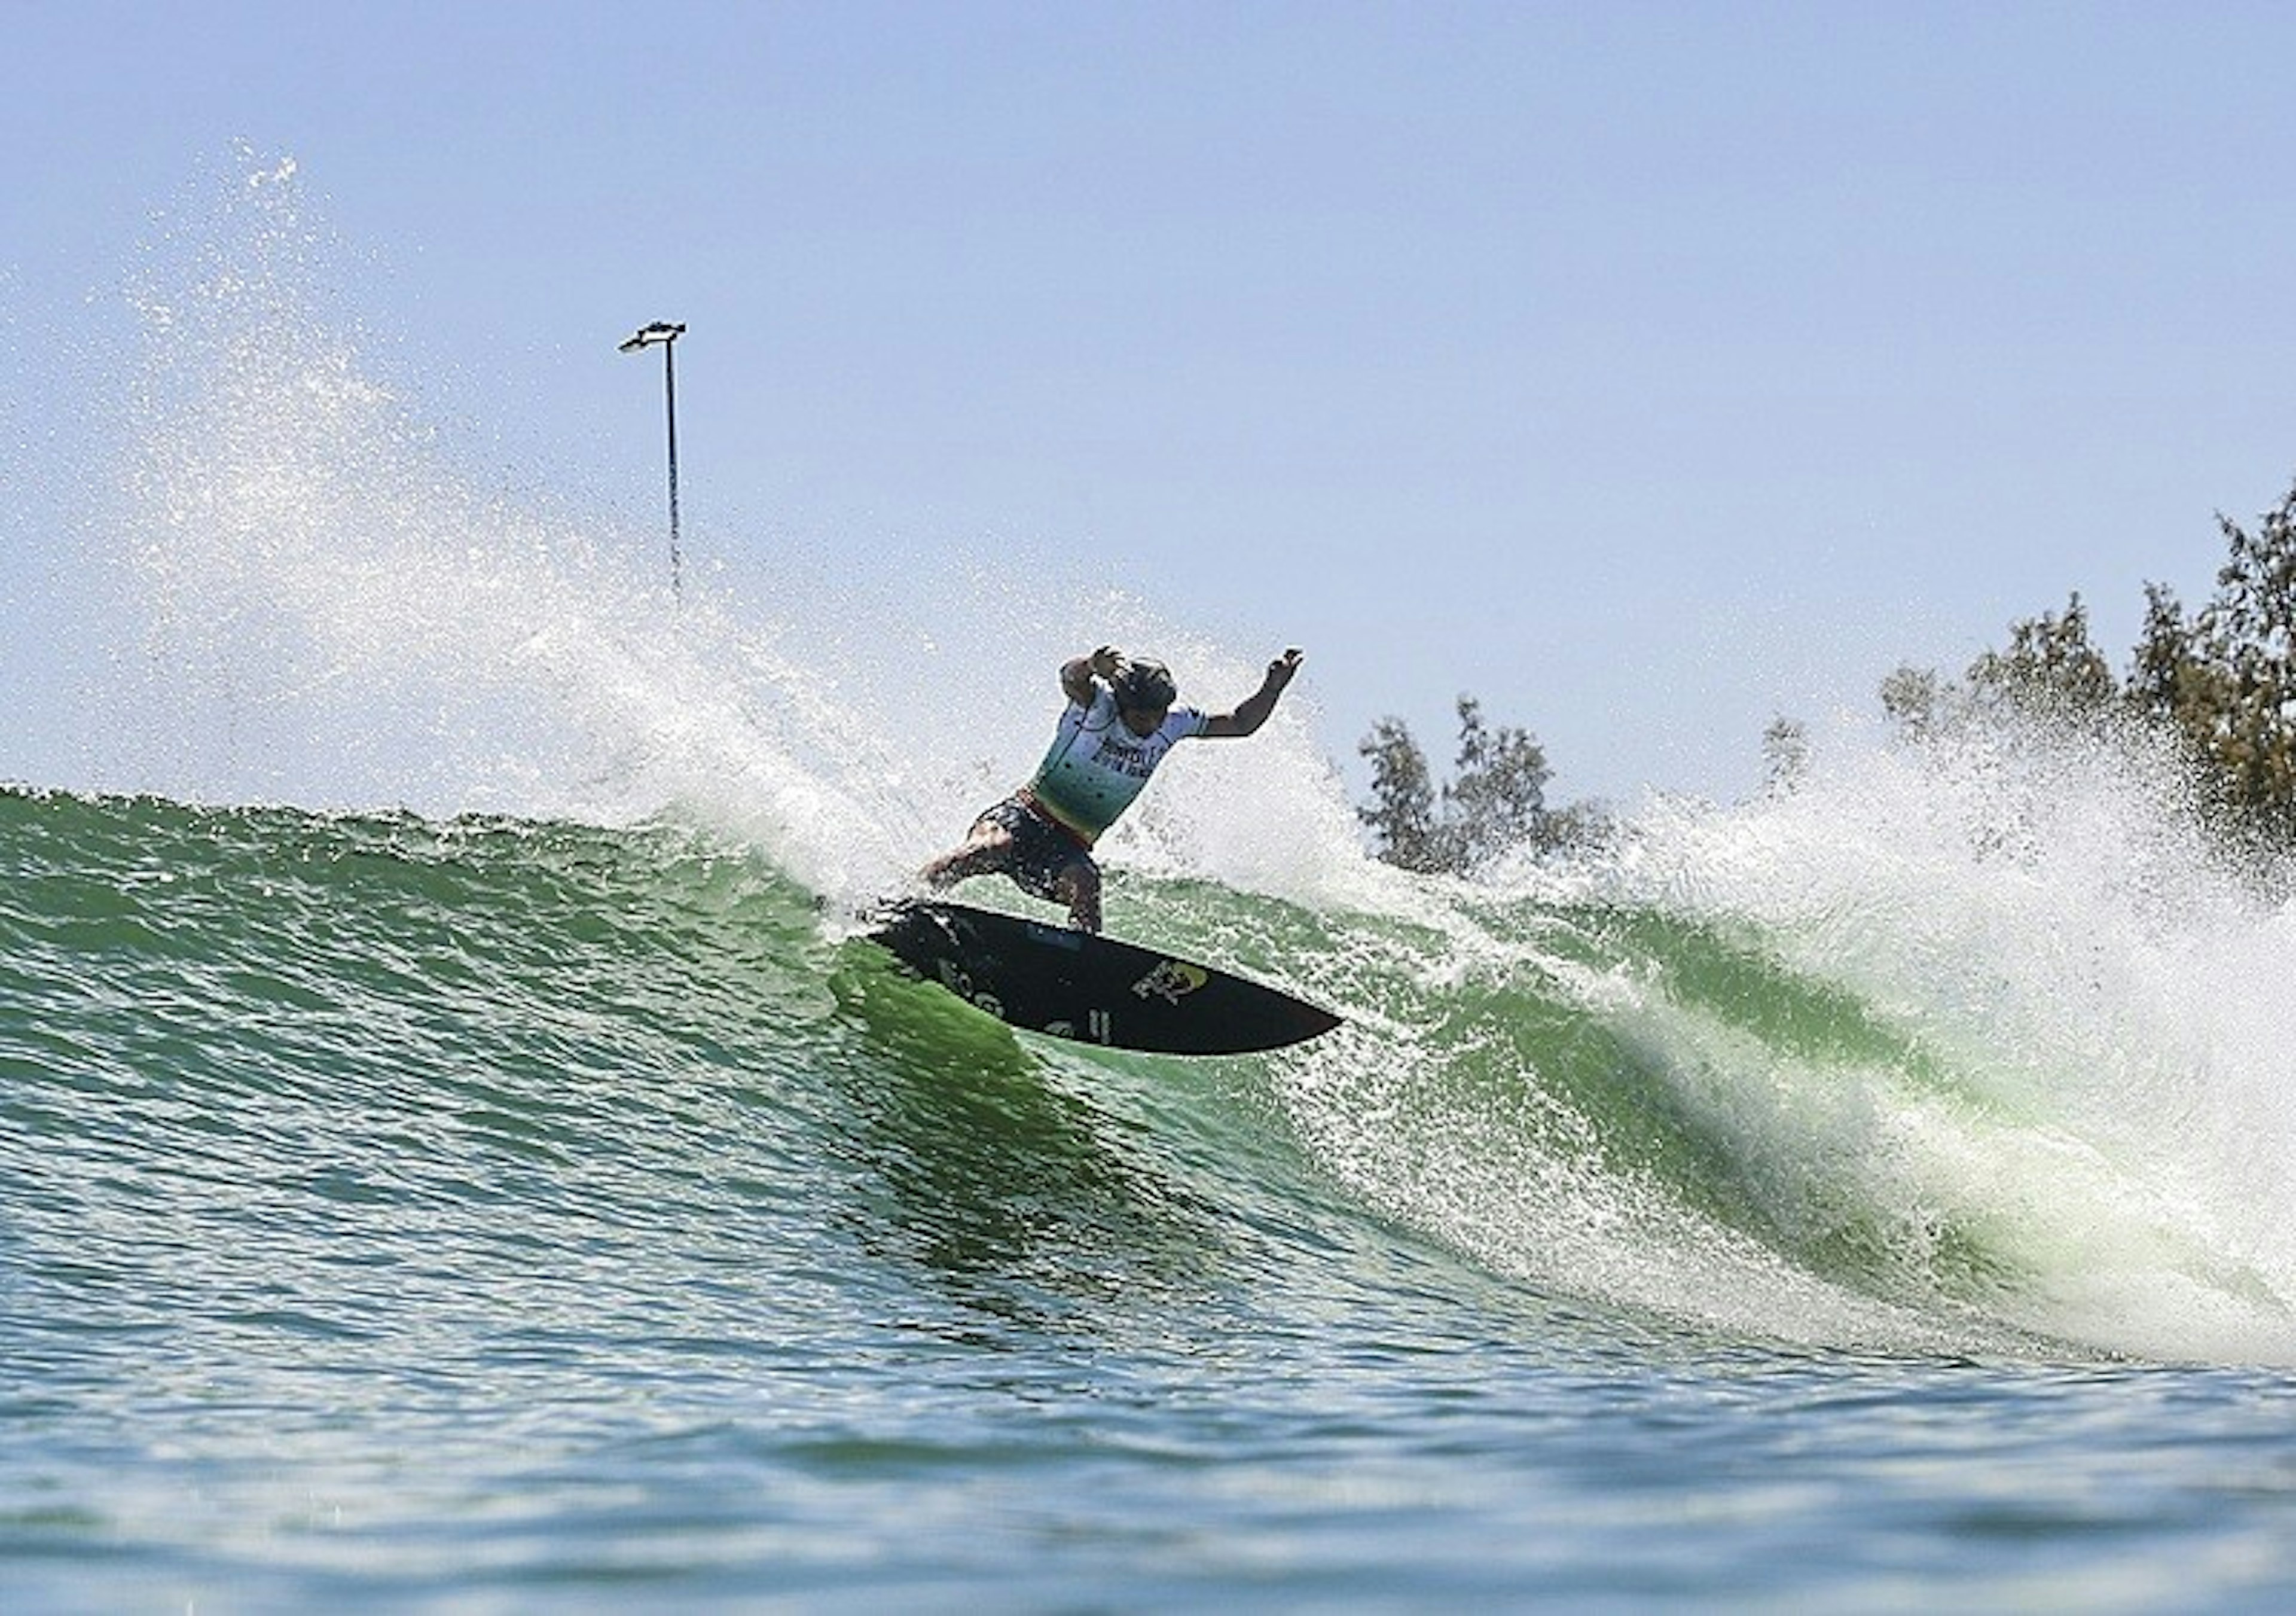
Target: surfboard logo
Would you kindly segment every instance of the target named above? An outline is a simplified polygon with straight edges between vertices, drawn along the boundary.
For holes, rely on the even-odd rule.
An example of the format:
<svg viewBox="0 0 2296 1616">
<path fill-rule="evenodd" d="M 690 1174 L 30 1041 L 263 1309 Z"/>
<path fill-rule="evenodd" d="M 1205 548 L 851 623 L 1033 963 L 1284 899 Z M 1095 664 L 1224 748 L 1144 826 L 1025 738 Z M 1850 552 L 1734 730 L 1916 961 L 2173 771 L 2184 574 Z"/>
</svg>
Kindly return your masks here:
<svg viewBox="0 0 2296 1616">
<path fill-rule="evenodd" d="M 1167 959 L 1131 987 L 1132 995 L 1142 999 L 1154 997 L 1177 1006 L 1183 997 L 1203 988 L 1210 978 L 1205 969 L 1183 961 Z"/>
<path fill-rule="evenodd" d="M 1004 1019 L 1004 1009 L 999 998 L 992 992 L 976 989 L 971 974 L 959 969 L 950 962 L 945 960 L 937 963 L 937 972 L 942 984 L 958 996 L 999 1019 Z"/>
<path fill-rule="evenodd" d="M 1071 1020 L 1058 1020 L 1046 1023 L 1042 1029 L 1049 1035 L 1106 1045 L 1115 1042 L 1112 1018 L 1108 1009 L 1092 1008 L 1086 1013 L 1086 1030 L 1080 1036 Z"/>
</svg>

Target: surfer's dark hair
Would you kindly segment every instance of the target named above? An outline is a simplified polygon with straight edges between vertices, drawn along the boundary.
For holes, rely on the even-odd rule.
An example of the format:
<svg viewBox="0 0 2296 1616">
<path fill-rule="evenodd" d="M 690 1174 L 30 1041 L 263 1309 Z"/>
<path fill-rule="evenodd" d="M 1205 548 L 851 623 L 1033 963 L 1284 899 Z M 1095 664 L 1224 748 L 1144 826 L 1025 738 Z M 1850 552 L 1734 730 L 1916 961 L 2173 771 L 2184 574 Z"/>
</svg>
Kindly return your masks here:
<svg viewBox="0 0 2296 1616">
<path fill-rule="evenodd" d="M 1120 709 L 1138 712 L 1156 711 L 1169 709 L 1177 699 L 1177 684 L 1164 663 L 1152 659 L 1129 660 L 1110 683 Z"/>
</svg>

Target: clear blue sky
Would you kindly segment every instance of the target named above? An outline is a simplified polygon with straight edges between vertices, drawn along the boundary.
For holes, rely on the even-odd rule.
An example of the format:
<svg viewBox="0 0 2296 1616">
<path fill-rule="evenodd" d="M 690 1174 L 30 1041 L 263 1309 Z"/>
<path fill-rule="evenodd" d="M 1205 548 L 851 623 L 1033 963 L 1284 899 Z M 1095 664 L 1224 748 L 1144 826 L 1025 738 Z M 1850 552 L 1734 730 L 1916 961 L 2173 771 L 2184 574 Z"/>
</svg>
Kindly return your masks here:
<svg viewBox="0 0 2296 1616">
<path fill-rule="evenodd" d="M 1 0 L 0 131 L 13 156 L 0 184 L 0 440 L 19 511 L 4 528 L 2 776 L 39 777 L 39 508 L 61 496 L 31 463 L 76 453 L 53 422 L 104 414 L 70 349 L 106 308 L 150 222 L 233 148 L 290 156 L 364 271 L 350 301 L 437 377 L 427 407 L 480 458 L 641 521 L 660 493 L 660 388 L 612 343 L 643 320 L 678 318 L 682 452 L 692 546 L 754 567 L 768 546 L 1012 556 L 1103 561 L 1110 580 L 1251 654 L 1300 643 L 1335 759 L 1382 713 L 1404 715 L 1439 755 L 1460 690 L 1546 741 L 1564 796 L 1747 790 L 1770 717 L 1861 702 L 1899 660 L 1957 667 L 2021 617 L 2085 591 L 2116 658 L 2133 639 L 2146 578 L 2203 596 L 2221 550 L 2211 513 L 2253 516 L 2296 477 L 2296 8 L 2285 5 L 1440 4 L 71 4 Z"/>
</svg>

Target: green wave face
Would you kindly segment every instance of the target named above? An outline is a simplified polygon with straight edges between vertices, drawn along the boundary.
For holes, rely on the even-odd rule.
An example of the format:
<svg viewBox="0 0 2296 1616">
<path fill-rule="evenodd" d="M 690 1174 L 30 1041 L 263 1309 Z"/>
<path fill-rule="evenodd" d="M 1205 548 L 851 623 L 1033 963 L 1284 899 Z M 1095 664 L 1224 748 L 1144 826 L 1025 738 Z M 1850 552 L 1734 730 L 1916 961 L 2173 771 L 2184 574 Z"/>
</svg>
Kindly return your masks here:
<svg viewBox="0 0 2296 1616">
<path fill-rule="evenodd" d="M 1144 940 L 1248 972 L 1342 1008 L 1346 1027 L 1295 1052 L 1204 1062 L 1130 1057 L 1016 1035 L 896 970 L 759 852 L 702 828 L 349 816 L 17 793 L 0 795 L 0 1069 L 9 1081 L 18 1238 L 64 1245 L 81 1224 L 163 1213 L 172 1238 L 137 1260 L 192 1263 L 250 1295 L 329 1297 L 312 1329 L 357 1335 L 358 1308 L 410 1285 L 500 1285 L 522 1252 L 597 1250 L 604 1287 L 642 1284 L 611 1261 L 670 1227 L 718 1261 L 774 1267 L 847 1311 L 925 1278 L 964 1316 L 1001 1327 L 1154 1331 L 1255 1288 L 1341 1290 L 1400 1310 L 1432 1272 L 1503 1317 L 1563 1306 L 1654 1327 L 1801 1342 L 1941 1351 L 2278 1358 L 2291 1337 L 2283 1255 L 2224 1210 L 2243 1164 L 2198 1148 L 2214 1126 L 2185 1087 L 2183 1131 L 2103 1107 L 2079 1053 L 2004 1044 L 2004 1008 L 1876 977 L 1892 964 L 1836 914 L 1812 924 L 1579 890 L 1497 892 L 1391 882 L 1387 908 L 1258 898 L 1210 881 L 1117 872 L 1111 912 Z M 537 1331 L 573 1295 L 517 1296 Z"/>
</svg>

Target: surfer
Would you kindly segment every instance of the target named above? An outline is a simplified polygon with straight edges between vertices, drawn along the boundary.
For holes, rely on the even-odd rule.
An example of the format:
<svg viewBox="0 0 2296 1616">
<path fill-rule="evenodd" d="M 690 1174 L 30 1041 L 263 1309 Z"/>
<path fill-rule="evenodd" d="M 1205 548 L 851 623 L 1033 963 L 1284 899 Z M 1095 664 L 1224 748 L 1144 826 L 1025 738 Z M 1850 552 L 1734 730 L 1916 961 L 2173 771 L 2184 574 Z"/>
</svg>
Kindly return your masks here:
<svg viewBox="0 0 2296 1616">
<path fill-rule="evenodd" d="M 1128 808 L 1176 742 L 1194 737 L 1231 738 L 1251 735 L 1263 726 L 1300 665 L 1302 652 L 1292 647 L 1269 662 L 1261 687 L 1225 713 L 1210 714 L 1178 705 L 1174 677 L 1160 660 L 1128 658 L 1113 646 L 1104 645 L 1062 666 L 1059 679 L 1068 701 L 1050 747 L 1028 785 L 980 815 L 964 844 L 925 865 L 921 879 L 938 890 L 976 874 L 1004 874 L 1029 894 L 1068 905 L 1071 925 L 1092 933 L 1101 930 L 1101 873 L 1091 854 L 1097 838 Z"/>
</svg>

